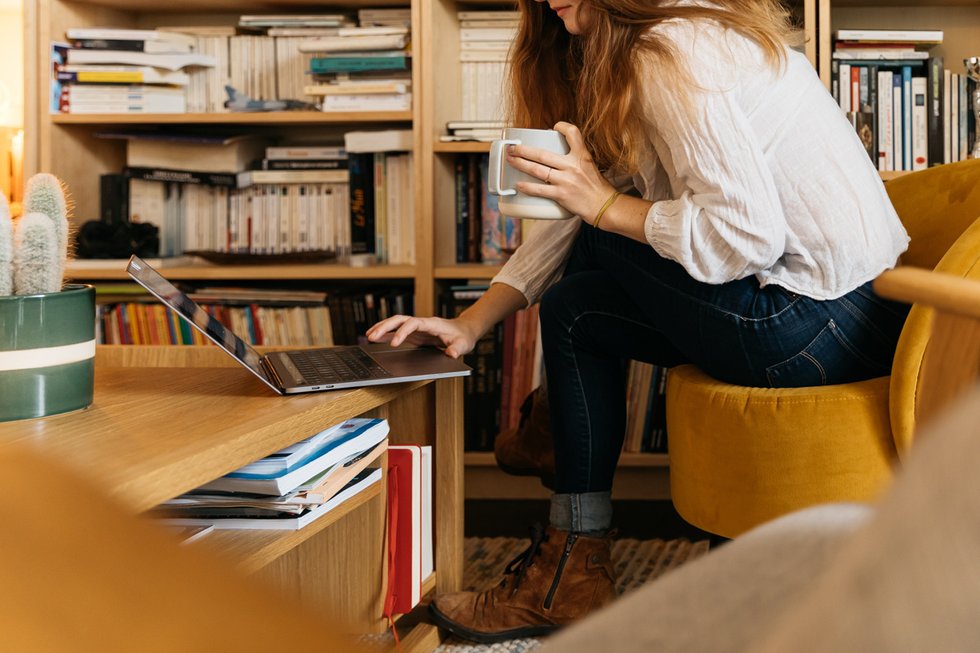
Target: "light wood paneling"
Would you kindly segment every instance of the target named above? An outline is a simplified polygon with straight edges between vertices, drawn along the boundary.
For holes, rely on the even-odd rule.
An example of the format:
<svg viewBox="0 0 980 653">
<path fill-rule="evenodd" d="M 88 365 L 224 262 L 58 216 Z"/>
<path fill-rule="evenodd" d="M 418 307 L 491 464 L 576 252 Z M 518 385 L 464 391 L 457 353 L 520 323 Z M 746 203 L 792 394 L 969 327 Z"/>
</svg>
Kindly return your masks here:
<svg viewBox="0 0 980 653">
<path fill-rule="evenodd" d="M 435 566 L 438 572 L 437 592 L 457 591 L 462 585 L 463 561 L 462 541 L 463 535 L 463 380 L 460 376 L 436 381 L 435 405 L 439 408 L 436 414 L 434 459 L 435 491 L 434 522 L 436 555 Z M 451 543 L 461 543 L 457 547 Z"/>
</svg>

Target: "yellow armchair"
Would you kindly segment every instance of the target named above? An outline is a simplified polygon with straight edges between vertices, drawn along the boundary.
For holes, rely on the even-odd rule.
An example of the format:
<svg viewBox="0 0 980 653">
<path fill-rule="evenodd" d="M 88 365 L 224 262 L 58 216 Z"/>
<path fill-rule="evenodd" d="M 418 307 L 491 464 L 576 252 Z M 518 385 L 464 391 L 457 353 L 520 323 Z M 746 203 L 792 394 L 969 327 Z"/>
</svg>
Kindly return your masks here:
<svg viewBox="0 0 980 653">
<path fill-rule="evenodd" d="M 669 436 L 671 496 L 678 513 L 691 524 L 718 535 L 732 538 L 756 525 L 802 507 L 829 501 L 865 501 L 874 499 L 890 480 L 894 464 L 909 448 L 915 426 L 922 362 L 933 333 L 932 309 L 915 304 L 899 338 L 891 376 L 847 384 L 785 389 L 742 387 L 715 381 L 692 365 L 678 366 L 669 373 L 667 393 L 667 428 Z M 980 159 L 908 174 L 885 185 L 912 241 L 901 264 L 980 279 Z"/>
</svg>

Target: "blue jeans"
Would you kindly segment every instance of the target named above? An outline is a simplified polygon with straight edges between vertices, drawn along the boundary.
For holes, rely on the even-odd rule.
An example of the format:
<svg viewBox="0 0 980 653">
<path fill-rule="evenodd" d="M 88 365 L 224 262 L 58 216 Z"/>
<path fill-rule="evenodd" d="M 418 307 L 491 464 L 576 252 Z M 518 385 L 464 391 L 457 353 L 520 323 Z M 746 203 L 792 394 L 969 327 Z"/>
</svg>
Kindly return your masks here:
<svg viewBox="0 0 980 653">
<path fill-rule="evenodd" d="M 691 362 L 716 379 L 737 385 L 763 387 L 798 387 L 851 382 L 889 374 L 898 336 L 909 307 L 879 298 L 868 283 L 835 300 L 817 301 L 772 284 L 760 288 L 755 276 L 715 286 L 694 280 L 681 265 L 660 257 L 649 245 L 583 225 L 562 279 L 541 297 L 540 316 L 556 462 L 555 490 L 561 494 L 609 492 L 625 433 L 625 368 L 630 359 L 666 366 Z"/>
</svg>

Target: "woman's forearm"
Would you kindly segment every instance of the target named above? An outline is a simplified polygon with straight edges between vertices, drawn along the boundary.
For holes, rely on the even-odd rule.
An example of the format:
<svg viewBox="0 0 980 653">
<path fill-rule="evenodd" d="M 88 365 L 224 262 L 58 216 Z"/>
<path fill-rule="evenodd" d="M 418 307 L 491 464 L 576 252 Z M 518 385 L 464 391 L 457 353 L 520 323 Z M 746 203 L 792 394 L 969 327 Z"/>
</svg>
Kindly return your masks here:
<svg viewBox="0 0 980 653">
<path fill-rule="evenodd" d="M 469 329 L 477 339 L 491 329 L 494 325 L 527 305 L 524 295 L 513 287 L 503 283 L 494 283 L 480 299 L 461 313 L 457 319 Z"/>
</svg>

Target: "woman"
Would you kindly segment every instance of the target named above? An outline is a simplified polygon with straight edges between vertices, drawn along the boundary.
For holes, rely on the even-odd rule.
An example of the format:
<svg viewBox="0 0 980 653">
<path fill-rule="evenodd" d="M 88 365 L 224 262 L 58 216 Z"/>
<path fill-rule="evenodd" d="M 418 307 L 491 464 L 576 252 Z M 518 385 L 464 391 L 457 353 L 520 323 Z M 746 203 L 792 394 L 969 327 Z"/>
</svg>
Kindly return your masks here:
<svg viewBox="0 0 980 653">
<path fill-rule="evenodd" d="M 615 594 L 608 535 L 612 520 L 610 489 L 624 434 L 624 365 L 629 358 L 667 366 L 689 361 L 720 380 L 746 386 L 785 387 L 847 382 L 887 374 L 906 310 L 874 295 L 869 281 L 897 263 L 909 240 L 859 139 L 804 57 L 789 47 L 795 34 L 778 0 L 536 0 L 521 0 L 521 25 L 513 53 L 513 125 L 556 129 L 566 137 L 572 151 L 564 156 L 525 146 L 511 147 L 507 162 L 541 181 L 519 185 L 520 192 L 554 199 L 578 218 L 540 224 L 499 273 L 484 297 L 455 320 L 395 316 L 369 329 L 369 340 L 440 344 L 451 357 L 466 354 L 494 323 L 539 299 L 556 467 L 549 528 L 510 568 L 502 584 L 484 593 L 465 592 L 439 596 L 431 606 L 437 622 L 456 633 L 482 642 L 547 633 L 611 600 Z"/>
</svg>

